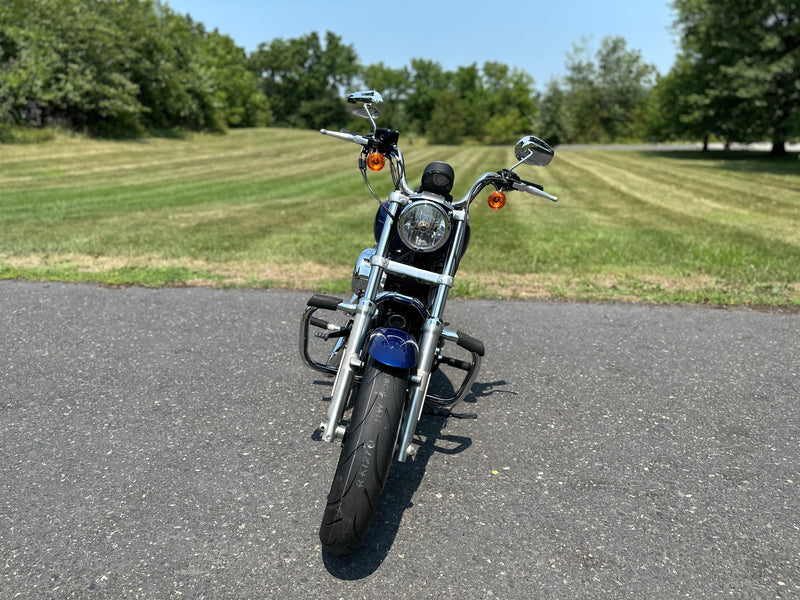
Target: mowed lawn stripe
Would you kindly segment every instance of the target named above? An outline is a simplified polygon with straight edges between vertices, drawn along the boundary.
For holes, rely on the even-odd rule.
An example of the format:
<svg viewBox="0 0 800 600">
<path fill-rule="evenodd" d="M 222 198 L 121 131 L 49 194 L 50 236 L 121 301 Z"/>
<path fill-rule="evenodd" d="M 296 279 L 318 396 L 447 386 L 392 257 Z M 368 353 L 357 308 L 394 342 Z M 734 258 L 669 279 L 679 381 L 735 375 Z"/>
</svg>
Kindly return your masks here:
<svg viewBox="0 0 800 600">
<path fill-rule="evenodd" d="M 716 212 L 714 216 L 723 216 L 721 212 L 730 213 L 735 217 L 771 218 L 790 237 L 796 237 L 799 230 L 790 223 L 800 217 L 800 203 L 798 199 L 797 177 L 782 174 L 760 173 L 731 169 L 731 164 L 723 161 L 709 160 L 700 165 L 695 161 L 663 158 L 624 153 L 619 153 L 625 156 L 608 155 L 606 164 L 633 171 L 647 179 L 673 186 L 680 190 L 689 201 L 685 205 L 688 211 L 697 206 L 699 211 Z M 760 161 L 764 168 L 780 167 L 780 162 L 775 165 L 763 157 L 748 162 L 755 169 Z M 697 205 L 692 205 L 692 200 L 700 201 Z M 800 164 L 796 172 L 800 176 Z"/>
<path fill-rule="evenodd" d="M 750 195 L 741 189 L 745 187 L 717 174 L 703 178 L 695 172 L 691 174 L 684 172 L 668 178 L 664 175 L 669 165 L 661 164 L 658 170 L 654 164 L 631 155 L 628 164 L 619 164 L 619 156 L 607 161 L 604 156 L 588 153 L 569 153 L 561 158 L 572 160 L 586 172 L 601 181 L 610 189 L 619 191 L 615 198 L 609 199 L 607 194 L 598 195 L 598 201 L 606 202 L 599 210 L 614 210 L 616 216 L 625 219 L 636 219 L 640 225 L 656 224 L 700 231 L 710 226 L 720 233 L 720 224 L 751 235 L 769 239 L 777 237 L 792 244 L 800 243 L 800 232 L 796 226 L 800 215 L 800 203 L 797 192 L 787 193 L 785 187 L 777 188 L 777 197 L 766 194 L 763 189 Z M 631 210 L 632 199 L 648 205 L 649 210 Z M 704 220 L 706 225 L 698 226 L 697 220 Z"/>
</svg>

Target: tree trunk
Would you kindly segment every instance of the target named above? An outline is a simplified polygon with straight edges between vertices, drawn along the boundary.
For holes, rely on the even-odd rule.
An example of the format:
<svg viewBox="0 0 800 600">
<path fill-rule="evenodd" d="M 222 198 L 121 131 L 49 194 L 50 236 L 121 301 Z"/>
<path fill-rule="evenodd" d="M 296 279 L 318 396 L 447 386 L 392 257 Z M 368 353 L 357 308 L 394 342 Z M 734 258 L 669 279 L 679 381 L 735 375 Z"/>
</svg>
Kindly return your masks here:
<svg viewBox="0 0 800 600">
<path fill-rule="evenodd" d="M 709 134 L 706 134 L 703 141 L 703 145 L 702 150 L 703 152 L 707 152 L 709 148 L 708 149 Z"/>
<path fill-rule="evenodd" d="M 773 141 L 772 148 L 770 152 L 770 156 L 775 156 L 777 157 L 786 156 L 787 154 L 785 143 L 785 141 Z"/>
</svg>

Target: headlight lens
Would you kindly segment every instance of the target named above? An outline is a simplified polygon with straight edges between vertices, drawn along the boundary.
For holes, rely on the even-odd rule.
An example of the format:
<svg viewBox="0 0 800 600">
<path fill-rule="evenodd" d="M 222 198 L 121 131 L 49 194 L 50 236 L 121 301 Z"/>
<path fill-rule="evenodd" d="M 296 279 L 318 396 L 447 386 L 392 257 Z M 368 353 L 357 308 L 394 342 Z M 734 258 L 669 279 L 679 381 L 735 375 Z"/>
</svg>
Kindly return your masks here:
<svg viewBox="0 0 800 600">
<path fill-rule="evenodd" d="M 401 212 L 398 222 L 398 231 L 401 239 L 404 244 L 415 251 L 432 252 L 442 247 L 447 241 L 450 231 L 450 222 L 444 208 L 432 201 L 420 200 L 412 203 Z"/>
</svg>

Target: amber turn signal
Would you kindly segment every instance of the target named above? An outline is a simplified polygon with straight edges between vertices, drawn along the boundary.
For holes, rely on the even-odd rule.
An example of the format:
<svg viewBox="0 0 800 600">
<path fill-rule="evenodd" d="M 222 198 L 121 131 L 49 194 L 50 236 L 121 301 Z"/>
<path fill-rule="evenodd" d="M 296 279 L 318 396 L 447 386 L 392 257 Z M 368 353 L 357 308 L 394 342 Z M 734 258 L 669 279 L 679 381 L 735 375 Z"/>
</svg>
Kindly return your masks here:
<svg viewBox="0 0 800 600">
<path fill-rule="evenodd" d="M 369 169 L 373 171 L 377 172 L 383 169 L 385 165 L 385 157 L 381 153 L 375 152 L 371 152 L 367 157 L 366 162 Z"/>
<path fill-rule="evenodd" d="M 506 198 L 503 192 L 498 191 L 494 191 L 489 194 L 488 199 L 488 204 L 491 209 L 495 210 L 499 210 L 504 207 L 506 202 Z"/>
</svg>

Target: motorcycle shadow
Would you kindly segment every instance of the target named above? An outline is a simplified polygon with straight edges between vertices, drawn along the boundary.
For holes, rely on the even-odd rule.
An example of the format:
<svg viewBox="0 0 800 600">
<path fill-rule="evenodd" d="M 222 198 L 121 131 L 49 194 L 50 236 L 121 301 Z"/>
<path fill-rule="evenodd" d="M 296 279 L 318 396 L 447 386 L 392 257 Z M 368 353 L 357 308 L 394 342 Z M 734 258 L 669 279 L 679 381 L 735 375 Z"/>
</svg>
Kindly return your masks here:
<svg viewBox="0 0 800 600">
<path fill-rule="evenodd" d="M 342 580 L 358 580 L 369 576 L 379 568 L 386 558 L 395 540 L 405 510 L 413 506 L 412 498 L 418 489 L 426 470 L 428 462 L 436 453 L 455 455 L 467 450 L 472 445 L 472 438 L 444 433 L 448 420 L 448 416 L 433 414 L 424 414 L 417 427 L 414 444 L 418 446 L 414 459 L 403 463 L 393 463 L 369 533 L 362 548 L 354 554 L 344 557 L 337 556 L 322 550 L 323 563 L 330 574 Z M 473 403 L 480 397 L 499 391 L 493 388 L 506 382 L 496 382 L 483 385 L 476 384 L 464 402 Z"/>
</svg>

